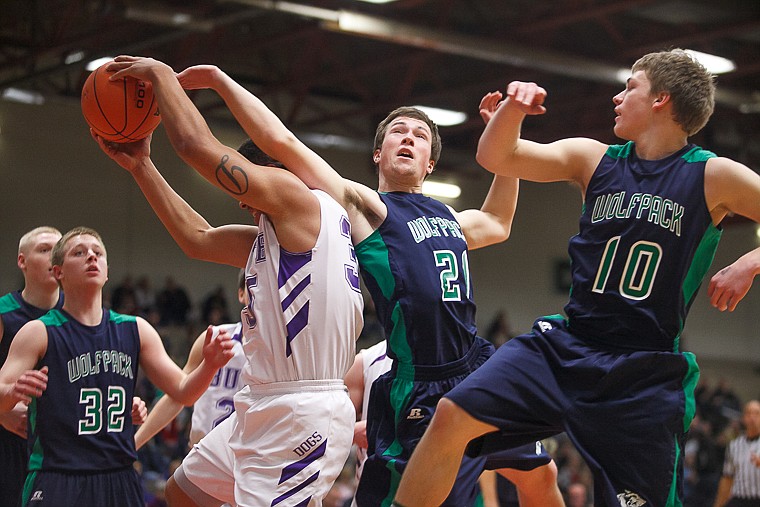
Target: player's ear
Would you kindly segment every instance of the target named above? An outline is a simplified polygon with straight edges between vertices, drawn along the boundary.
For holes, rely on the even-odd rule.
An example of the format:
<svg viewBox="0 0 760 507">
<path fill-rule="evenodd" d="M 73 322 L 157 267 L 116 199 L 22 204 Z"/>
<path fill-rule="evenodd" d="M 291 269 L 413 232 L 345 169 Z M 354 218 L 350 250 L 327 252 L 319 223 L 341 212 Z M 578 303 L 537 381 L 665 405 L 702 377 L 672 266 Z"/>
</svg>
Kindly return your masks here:
<svg viewBox="0 0 760 507">
<path fill-rule="evenodd" d="M 380 158 L 380 149 L 376 149 L 373 153 L 373 161 L 375 164 L 379 164 Z"/>
<path fill-rule="evenodd" d="M 670 93 L 662 91 L 656 94 L 653 106 L 656 109 L 660 109 L 671 102 L 671 97 Z"/>
</svg>

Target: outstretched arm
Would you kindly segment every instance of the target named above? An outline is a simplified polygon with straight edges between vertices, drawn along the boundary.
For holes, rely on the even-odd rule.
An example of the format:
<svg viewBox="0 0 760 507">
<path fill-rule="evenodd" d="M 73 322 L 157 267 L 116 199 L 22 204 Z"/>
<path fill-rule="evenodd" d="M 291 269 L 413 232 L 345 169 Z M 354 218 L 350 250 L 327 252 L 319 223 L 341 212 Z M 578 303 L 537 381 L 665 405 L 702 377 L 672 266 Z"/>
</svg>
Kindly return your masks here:
<svg viewBox="0 0 760 507">
<path fill-rule="evenodd" d="M 130 173 L 154 211 L 174 240 L 187 256 L 196 259 L 239 267 L 244 267 L 257 233 L 257 227 L 237 224 L 213 227 L 174 190 L 156 168 L 150 156 L 151 141 L 152 135 L 133 143 L 111 143 L 100 137 L 91 128 L 91 134 L 105 153 Z"/>
<path fill-rule="evenodd" d="M 537 182 L 572 181 L 578 183 L 583 192 L 597 164 L 606 149 L 606 145 L 590 139 L 578 138 L 560 140 L 547 144 L 540 144 L 520 138 L 521 125 L 526 115 L 540 115 L 546 112 L 544 105 L 547 91 L 533 83 L 526 83 L 515 81 L 508 85 L 505 100 L 498 108 L 484 130 L 478 145 L 477 160 L 483 167 L 493 173 Z"/>
<path fill-rule="evenodd" d="M 211 89 L 218 93 L 253 142 L 269 155 L 282 163 L 309 187 L 324 190 L 346 208 L 346 192 L 350 187 L 348 181 L 343 178 L 325 161 L 316 153 L 301 142 L 261 100 L 235 81 L 218 67 L 209 65 L 200 65 L 188 68 L 178 74 L 178 80 L 184 89 Z"/>
<path fill-rule="evenodd" d="M 207 389 L 218 369 L 225 365 L 234 355 L 233 348 L 234 344 L 227 333 L 223 331 L 215 336 L 210 325 L 205 334 L 202 350 L 203 358 L 200 364 L 190 373 L 183 372 L 169 357 L 164 348 L 159 335 L 152 326 L 138 316 L 137 320 L 141 346 L 140 365 L 144 369 L 149 380 L 168 395 L 186 406 L 192 405 Z"/>
<path fill-rule="evenodd" d="M 128 75 L 151 82 L 162 116 L 162 122 L 172 145 L 179 156 L 189 165 L 210 182 L 238 201 L 267 215 L 275 225 L 280 243 L 288 250 L 302 252 L 313 247 L 320 228 L 319 201 L 296 176 L 282 169 L 255 165 L 235 150 L 222 144 L 214 137 L 202 116 L 180 85 L 173 70 L 167 65 L 150 58 L 119 56 L 107 69 L 115 72 L 110 79 L 116 79 Z"/>
<path fill-rule="evenodd" d="M 147 418 L 137 431 L 135 435 L 136 447 L 138 450 L 172 421 L 183 409 L 184 405 L 176 401 L 168 395 L 163 395 L 149 413 Z M 196 339 L 192 346 L 186 363 L 182 371 L 188 374 L 196 369 L 203 359 L 203 354 L 202 350 L 205 341 L 206 331 L 203 331 Z"/>
<path fill-rule="evenodd" d="M 519 188 L 519 180 L 512 177 L 495 175 L 488 193 L 483 204 L 479 210 L 472 209 L 459 212 L 457 218 L 467 239 L 468 249 L 476 249 L 506 240 L 509 236 L 516 208 Z M 490 92 L 483 97 L 480 104 L 479 112 L 487 126 L 497 110 L 502 105 L 500 92 Z"/>
</svg>

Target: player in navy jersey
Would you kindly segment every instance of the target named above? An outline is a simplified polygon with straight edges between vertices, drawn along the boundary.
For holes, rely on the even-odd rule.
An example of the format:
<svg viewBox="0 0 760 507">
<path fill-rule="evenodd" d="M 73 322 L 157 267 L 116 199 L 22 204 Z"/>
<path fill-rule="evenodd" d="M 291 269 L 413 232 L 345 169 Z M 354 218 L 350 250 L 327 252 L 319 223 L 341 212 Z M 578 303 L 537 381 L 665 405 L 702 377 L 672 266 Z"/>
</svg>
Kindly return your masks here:
<svg viewBox="0 0 760 507">
<path fill-rule="evenodd" d="M 0 298 L 0 367 L 5 363 L 13 339 L 23 325 L 42 316 L 52 308 L 60 309 L 63 304 L 63 295 L 52 273 L 51 256 L 52 249 L 61 236 L 59 229 L 48 226 L 40 226 L 24 234 L 19 241 L 17 264 L 24 277 L 24 289 L 6 294 Z M 26 437 L 27 433 L 27 405 L 20 401 L 13 409 L 0 415 L 0 469 L 4 471 L 0 476 L 0 491 L 4 492 L 0 497 L 0 507 L 17 507 L 20 503 L 28 462 Z M 145 403 L 138 397 L 134 397 L 132 403 L 132 416 L 134 424 L 142 424 L 147 414 Z"/>
<path fill-rule="evenodd" d="M 450 392 L 442 401 L 401 482 L 394 504 L 409 507 L 438 506 L 455 479 L 455 463 L 469 445 L 484 451 L 566 431 L 593 471 L 597 505 L 677 506 L 682 504 L 683 439 L 694 413 L 694 389 L 699 373 L 693 354 L 679 352 L 679 339 L 688 310 L 713 257 L 721 231 L 720 222 L 731 212 L 760 222 L 760 177 L 748 167 L 690 144 L 688 139 L 706 124 L 714 108 L 714 76 L 683 50 L 649 53 L 636 62 L 624 90 L 614 97 L 615 134 L 628 143 L 612 147 L 587 138 L 570 138 L 543 145 L 520 138 L 520 128 L 525 115 L 543 114 L 546 91 L 533 83 L 513 82 L 507 86 L 506 97 L 481 136 L 477 160 L 493 173 L 540 182 L 573 181 L 583 193 L 584 203 L 579 232 L 568 244 L 572 262 L 572 289 L 565 316 L 538 318 L 531 333 L 510 340 L 481 368 Z M 748 291 L 760 267 L 760 249 L 749 252 L 711 278 L 708 294 L 713 307 L 732 311 Z"/>
<path fill-rule="evenodd" d="M 482 208 L 459 212 L 421 193 L 422 182 L 435 168 L 442 147 L 436 126 L 421 110 L 403 107 L 391 113 L 378 127 L 372 159 L 380 171 L 378 191 L 343 178 L 319 156 L 298 140 L 264 104 L 214 66 L 195 66 L 177 75 L 184 88 L 211 88 L 219 93 L 244 129 L 263 150 L 284 163 L 310 187 L 324 190 L 344 206 L 351 221 L 351 236 L 364 280 L 371 294 L 388 340 L 388 354 L 395 360 L 393 369 L 374 383 L 367 416 L 368 456 L 355 499 L 360 507 L 388 505 L 411 452 L 427 426 L 439 398 L 481 364 L 494 351 L 492 346 L 476 335 L 475 308 L 470 280 L 468 251 L 505 240 L 509 234 L 516 205 L 518 182 L 513 178 L 496 176 Z M 494 457 L 468 457 L 463 461 L 458 486 L 445 504 L 459 507 L 471 505 L 477 495 L 477 481 L 483 468 L 498 468 L 519 486 L 525 505 L 549 506 L 562 504 L 556 481 L 556 467 L 537 441 L 527 446 Z M 491 93 L 482 99 L 481 114 L 489 119 L 498 101 Z"/>
<path fill-rule="evenodd" d="M 186 404 L 191 404 L 204 392 L 217 370 L 230 359 L 232 343 L 225 334 L 212 338 L 208 332 L 201 365 L 187 376 L 168 356 L 157 332 L 142 318 L 117 314 L 102 307 L 103 287 L 108 277 L 107 252 L 98 232 L 81 226 L 64 234 L 52 250 L 52 267 L 55 278 L 67 296 L 61 309 L 53 309 L 37 320 L 30 321 L 18 333 L 0 373 L 0 413 L 9 410 L 19 401 L 29 403 L 28 420 L 29 471 L 23 491 L 23 505 L 53 505 L 57 507 L 81 505 L 142 505 L 143 499 L 139 479 L 133 467 L 136 456 L 132 419 L 129 414 L 139 366 L 144 368 L 148 379 L 161 389 Z"/>
<path fill-rule="evenodd" d="M 53 275 L 50 260 L 50 252 L 62 234 L 54 227 L 44 226 L 34 229 L 23 235 L 19 242 L 17 264 L 24 276 L 24 288 L 7 294 L 0 299 L 0 367 L 5 363 L 11 343 L 19 329 L 29 321 L 40 317 L 52 308 L 60 308 L 63 303 L 63 296 Z M 14 409 L 0 416 L 0 469 L 4 470 L 0 475 L 0 507 L 18 507 L 21 500 L 21 493 L 26 475 L 27 457 L 26 434 L 26 404 L 19 402 Z"/>
<path fill-rule="evenodd" d="M 180 157 L 208 180 L 227 193 L 253 214 L 257 226 L 235 225 L 213 228 L 171 189 L 150 159 L 150 139 L 117 147 L 99 139 L 101 148 L 131 173 L 164 225 L 189 256 L 245 268 L 249 302 L 241 314 L 244 333 L 243 344 L 247 360 L 243 373 L 244 386 L 234 397 L 235 411 L 195 445 L 167 485 L 166 495 L 170 505 L 319 505 L 341 471 L 350 452 L 355 413 L 342 379 L 355 357 L 355 341 L 363 325 L 363 303 L 350 236 L 351 226 L 343 207 L 323 191 L 313 190 L 271 158 L 263 166 L 252 161 L 256 146 L 248 140 L 238 152 L 221 144 L 211 133 L 199 111 L 193 106 L 170 67 L 153 59 L 121 56 L 110 66 L 115 78 L 130 74 L 152 82 L 169 139 Z"/>
</svg>

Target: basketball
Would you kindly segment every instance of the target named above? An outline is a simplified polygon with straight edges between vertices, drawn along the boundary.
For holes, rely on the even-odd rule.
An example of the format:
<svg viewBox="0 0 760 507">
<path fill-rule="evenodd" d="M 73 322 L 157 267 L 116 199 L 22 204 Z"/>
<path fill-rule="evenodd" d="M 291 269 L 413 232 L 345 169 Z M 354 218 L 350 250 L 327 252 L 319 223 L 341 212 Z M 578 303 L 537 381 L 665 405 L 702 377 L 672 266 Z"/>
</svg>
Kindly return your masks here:
<svg viewBox="0 0 760 507">
<path fill-rule="evenodd" d="M 146 137 L 157 127 L 161 120 L 151 83 L 127 76 L 113 81 L 109 80 L 111 73 L 105 71 L 105 67 L 112 62 L 107 62 L 91 72 L 84 84 L 81 96 L 81 106 L 84 117 L 90 127 L 100 136 L 109 141 L 124 143 L 135 141 Z"/>
</svg>

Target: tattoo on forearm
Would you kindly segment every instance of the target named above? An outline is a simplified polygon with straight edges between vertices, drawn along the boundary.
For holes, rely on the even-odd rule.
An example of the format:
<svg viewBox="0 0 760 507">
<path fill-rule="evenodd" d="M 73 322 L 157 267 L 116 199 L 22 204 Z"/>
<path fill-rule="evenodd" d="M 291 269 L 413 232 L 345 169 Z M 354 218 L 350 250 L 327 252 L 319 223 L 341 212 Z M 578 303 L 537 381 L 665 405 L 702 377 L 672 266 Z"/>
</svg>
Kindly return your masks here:
<svg viewBox="0 0 760 507">
<path fill-rule="evenodd" d="M 235 195 L 244 195 L 248 190 L 249 186 L 247 174 L 239 166 L 233 165 L 229 169 L 225 166 L 229 159 L 229 155 L 224 155 L 216 169 L 216 176 L 217 180 L 224 189 Z"/>
</svg>

